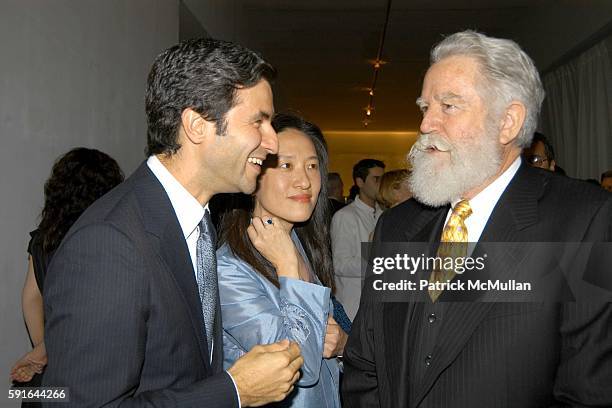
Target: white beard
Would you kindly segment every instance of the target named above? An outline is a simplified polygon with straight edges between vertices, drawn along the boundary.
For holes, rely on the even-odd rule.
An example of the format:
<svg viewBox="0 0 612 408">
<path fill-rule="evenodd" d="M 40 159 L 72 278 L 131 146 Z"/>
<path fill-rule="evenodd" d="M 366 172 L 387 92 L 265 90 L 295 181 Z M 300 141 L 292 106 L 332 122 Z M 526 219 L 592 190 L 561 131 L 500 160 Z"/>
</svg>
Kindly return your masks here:
<svg viewBox="0 0 612 408">
<path fill-rule="evenodd" d="M 486 130 L 471 141 L 460 144 L 452 144 L 445 138 L 435 133 L 421 134 L 419 138 L 408 154 L 408 159 L 412 165 L 412 172 L 408 180 L 410 188 L 415 198 L 422 203 L 436 207 L 445 205 L 462 198 L 465 193 L 479 186 L 498 172 L 502 159 L 502 150 L 496 139 L 494 128 L 488 125 Z M 444 153 L 427 152 L 430 148 L 434 148 Z"/>
</svg>

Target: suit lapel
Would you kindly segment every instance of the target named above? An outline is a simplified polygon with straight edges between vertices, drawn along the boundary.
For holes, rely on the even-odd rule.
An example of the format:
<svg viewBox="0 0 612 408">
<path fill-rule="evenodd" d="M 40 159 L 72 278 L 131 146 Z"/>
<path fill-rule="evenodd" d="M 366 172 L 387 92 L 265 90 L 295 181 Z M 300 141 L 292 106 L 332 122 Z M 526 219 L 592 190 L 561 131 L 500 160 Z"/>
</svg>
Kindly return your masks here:
<svg viewBox="0 0 612 408">
<path fill-rule="evenodd" d="M 427 207 L 412 219 L 407 220 L 408 222 L 402 226 L 404 228 L 402 237 L 397 240 L 411 242 L 434 242 L 439 241 L 442 228 L 444 224 L 445 218 L 450 206 L 443 206 L 445 207 L 433 208 Z"/>
<path fill-rule="evenodd" d="M 210 367 L 210 361 L 204 323 L 202 313 L 202 305 L 200 300 L 196 281 L 191 260 L 186 242 L 177 221 L 175 226 L 175 222 L 169 222 L 164 234 L 160 240 L 160 248 L 163 259 L 179 288 L 186 303 L 194 331 L 199 341 L 200 351 L 204 362 L 209 369 Z"/>
<path fill-rule="evenodd" d="M 156 238 L 156 246 L 159 250 L 163 263 L 177 285 L 191 321 L 193 329 L 198 341 L 202 360 L 208 370 L 211 369 L 202 313 L 202 308 L 191 260 L 186 242 L 170 200 L 162 186 L 148 167 L 145 161 L 136 171 L 133 177 L 138 177 L 138 182 L 136 186 L 138 198 L 142 213 L 145 229 Z M 222 346 L 222 342 L 216 340 L 215 349 Z M 219 329 L 216 333 L 222 333 Z M 221 318 L 215 319 L 220 322 Z"/>
<path fill-rule="evenodd" d="M 546 182 L 545 176 L 523 163 L 498 201 L 489 218 L 478 244 L 474 250 L 473 256 L 477 256 L 484 249 L 480 242 L 516 242 L 518 246 L 511 246 L 499 263 L 507 265 L 514 265 L 525 255 L 521 250 L 521 243 L 530 238 L 521 232 L 538 222 L 538 200 L 542 195 Z M 445 322 L 438 335 L 434 354 L 438 357 L 433 360 L 423 380 L 420 390 L 411 401 L 411 406 L 416 406 L 420 403 L 441 373 L 455 360 L 477 327 L 487 315 L 494 302 L 456 302 L 448 303 L 445 312 Z M 432 234 L 433 242 L 439 242 L 440 234 Z M 450 300 L 449 294 L 442 293 L 441 300 Z"/>
<path fill-rule="evenodd" d="M 480 238 L 480 242 L 511 242 L 517 239 L 517 233 L 537 223 L 539 219 L 538 212 L 538 201 L 542 195 L 547 181 L 547 176 L 523 163 L 498 201 L 492 212 Z"/>
</svg>

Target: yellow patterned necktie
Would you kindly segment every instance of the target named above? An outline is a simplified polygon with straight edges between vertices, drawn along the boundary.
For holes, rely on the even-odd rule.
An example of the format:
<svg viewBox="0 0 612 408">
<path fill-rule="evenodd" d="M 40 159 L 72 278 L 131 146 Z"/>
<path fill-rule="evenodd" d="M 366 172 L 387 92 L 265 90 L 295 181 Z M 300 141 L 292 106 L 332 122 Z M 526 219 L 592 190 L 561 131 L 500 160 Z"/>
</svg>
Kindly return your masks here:
<svg viewBox="0 0 612 408">
<path fill-rule="evenodd" d="M 473 213 L 468 200 L 462 200 L 455 205 L 450 217 L 443 230 L 441 238 L 441 242 L 437 253 L 437 257 L 442 259 L 444 265 L 444 258 L 454 258 L 465 257 L 467 254 L 468 232 L 464 221 Z M 446 282 L 454 279 L 455 273 L 453 269 L 437 268 L 432 271 L 429 282 Z M 429 295 L 434 303 L 443 291 L 440 290 L 429 290 Z"/>
</svg>

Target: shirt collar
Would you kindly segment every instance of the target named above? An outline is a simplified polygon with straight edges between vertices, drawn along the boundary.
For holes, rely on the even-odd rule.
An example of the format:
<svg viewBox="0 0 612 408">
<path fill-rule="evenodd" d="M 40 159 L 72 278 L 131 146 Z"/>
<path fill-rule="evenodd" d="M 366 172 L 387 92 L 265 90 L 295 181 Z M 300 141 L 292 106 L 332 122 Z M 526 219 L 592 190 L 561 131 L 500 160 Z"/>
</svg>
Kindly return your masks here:
<svg viewBox="0 0 612 408">
<path fill-rule="evenodd" d="M 159 160 L 154 154 L 147 159 L 147 165 L 162 185 L 168 196 L 171 202 L 185 238 L 191 235 L 199 224 L 208 208 L 208 203 L 203 207 L 183 186 L 168 170 Z"/>
<path fill-rule="evenodd" d="M 371 207 L 361 200 L 359 195 L 357 195 L 354 201 L 356 206 L 357 206 L 365 210 L 373 212 L 379 211 L 380 207 L 379 208 L 378 203 L 375 202 L 375 208 L 373 208 Z"/>
<path fill-rule="evenodd" d="M 490 214 L 501 196 L 521 165 L 521 158 L 519 155 L 515 160 L 503 173 L 484 189 L 469 201 L 470 206 L 474 214 Z M 453 209 L 458 202 L 462 199 L 458 199 L 452 201 L 452 207 Z"/>
</svg>

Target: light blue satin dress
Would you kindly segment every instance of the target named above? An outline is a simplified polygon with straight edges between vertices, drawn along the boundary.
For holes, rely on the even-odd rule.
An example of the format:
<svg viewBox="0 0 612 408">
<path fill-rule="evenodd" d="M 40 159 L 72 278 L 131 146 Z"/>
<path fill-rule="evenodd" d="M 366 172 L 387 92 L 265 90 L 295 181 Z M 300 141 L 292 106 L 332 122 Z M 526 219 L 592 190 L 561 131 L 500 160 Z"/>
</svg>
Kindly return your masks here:
<svg viewBox="0 0 612 408">
<path fill-rule="evenodd" d="M 217 251 L 218 276 L 223 326 L 224 367 L 227 369 L 241 356 L 257 344 L 268 344 L 287 339 L 297 342 L 300 346 L 304 362 L 301 371 L 301 376 L 292 393 L 283 401 L 273 405 L 278 407 L 307 408 L 340 407 L 339 386 L 339 366 L 336 358 L 326 359 L 322 357 L 328 314 L 333 312 L 333 305 L 330 296 L 330 289 L 321 285 L 315 274 L 310 273 L 316 283 L 310 283 L 299 280 L 280 277 L 280 290 L 256 271 L 248 264 L 233 255 L 227 243 Z M 308 267 L 312 271 L 296 234 L 292 232 L 292 238 Z"/>
</svg>

